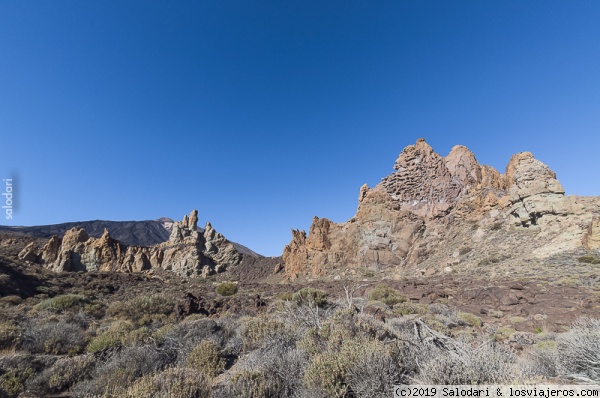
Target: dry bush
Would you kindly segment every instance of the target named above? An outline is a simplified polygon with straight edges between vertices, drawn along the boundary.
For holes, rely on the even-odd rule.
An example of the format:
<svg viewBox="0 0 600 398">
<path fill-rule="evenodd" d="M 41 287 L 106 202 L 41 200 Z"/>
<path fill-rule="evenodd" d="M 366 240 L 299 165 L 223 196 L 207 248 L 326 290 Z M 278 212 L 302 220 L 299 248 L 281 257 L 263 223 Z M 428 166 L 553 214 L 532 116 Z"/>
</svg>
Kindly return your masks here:
<svg viewBox="0 0 600 398">
<path fill-rule="evenodd" d="M 137 398 L 141 397 L 148 398 L 178 397 L 193 398 L 202 398 L 210 396 L 210 383 L 204 374 L 191 369 L 185 368 L 175 367 L 150 375 L 144 376 L 123 392 L 116 396 L 120 398 Z"/>
<path fill-rule="evenodd" d="M 78 396 L 98 396 L 124 393 L 128 387 L 132 385 L 139 378 L 162 370 L 173 363 L 174 359 L 168 353 L 151 346 L 136 346 L 132 347 L 125 347 L 120 350 L 109 355 L 104 362 L 96 366 L 92 374 L 92 380 L 88 380 L 75 385 L 74 390 Z"/>
<path fill-rule="evenodd" d="M 571 325 L 571 329 L 567 332 L 560 335 L 557 339 L 558 361 L 560 373 L 588 382 L 600 383 L 600 319 L 580 318 Z"/>
<path fill-rule="evenodd" d="M 402 371 L 397 359 L 398 352 L 394 352 L 394 346 L 387 346 L 379 342 L 371 342 L 361 346 L 358 354 L 352 364 L 348 367 L 346 380 L 348 384 L 357 397 L 373 398 L 390 396 L 390 390 L 393 385 L 400 383 L 401 379 Z"/>
<path fill-rule="evenodd" d="M 219 385 L 212 390 L 211 398 L 228 398 L 232 397 L 247 398 L 279 397 L 277 393 L 278 389 L 273 380 L 268 377 L 263 370 L 243 370 L 232 375 L 230 379 L 226 383 Z"/>
<path fill-rule="evenodd" d="M 240 318 L 234 316 L 220 317 L 216 322 L 223 335 L 223 352 L 228 355 L 237 356 L 242 352 L 243 346 L 243 340 L 241 334 L 242 323 Z"/>
<path fill-rule="evenodd" d="M 500 384 L 508 382 L 513 379 L 513 365 L 516 360 L 514 352 L 505 346 L 488 341 L 474 348 L 470 342 L 452 340 L 441 348 L 430 350 L 428 354 L 429 358 L 423 361 L 417 378 L 423 384 L 447 384 L 451 385 L 464 384 Z"/>
<path fill-rule="evenodd" d="M 544 345 L 536 345 L 531 347 L 520 359 L 519 368 L 521 372 L 521 376 L 526 379 L 533 379 L 540 376 L 550 378 L 557 377 L 559 374 L 557 366 L 558 358 L 556 348 L 546 344 Z"/>
<path fill-rule="evenodd" d="M 222 357 L 218 346 L 211 340 L 203 340 L 188 354 L 186 361 L 188 367 L 204 374 L 210 379 L 215 377 L 224 370 L 226 362 L 224 358 Z"/>
<path fill-rule="evenodd" d="M 242 326 L 241 335 L 243 339 L 243 347 L 246 352 L 269 344 L 272 340 L 277 339 L 290 333 L 283 321 L 264 315 L 263 315 L 246 320 Z"/>
<path fill-rule="evenodd" d="M 215 321 L 210 319 L 205 318 L 200 320 L 184 321 L 175 325 L 167 327 L 160 339 L 159 348 L 173 358 L 178 363 L 183 365 L 189 353 L 203 340 L 211 339 L 220 348 L 222 348 L 223 340 L 223 331 Z"/>
<path fill-rule="evenodd" d="M 130 300 L 122 302 L 120 301 L 112 303 L 108 308 L 107 313 L 112 316 L 116 316 L 125 318 L 139 324 L 142 319 L 148 319 L 148 315 L 151 318 L 161 314 L 164 315 L 169 315 L 172 313 L 176 300 L 174 296 L 162 294 L 154 294 L 152 295 L 138 296 Z"/>
<path fill-rule="evenodd" d="M 294 397 L 301 392 L 303 375 L 308 362 L 308 357 L 306 353 L 296 349 L 287 342 L 282 340 L 266 347 L 252 351 L 239 360 L 227 375 L 225 382 L 221 383 L 215 390 L 213 397 L 263 397 L 267 396 L 278 397 Z"/>
<path fill-rule="evenodd" d="M 68 322 L 62 320 L 52 320 L 41 323 L 31 320 L 27 324 L 23 333 L 20 348 L 31 353 L 41 353 L 57 355 L 75 355 L 83 352 L 88 340 L 82 328 L 73 323 Z"/>
<path fill-rule="evenodd" d="M 92 356 L 84 355 L 74 357 L 64 357 L 60 358 L 49 368 L 40 373 L 31 380 L 27 385 L 28 391 L 32 392 L 39 396 L 43 396 L 62 391 L 70 387 L 79 381 L 89 377 L 95 364 L 95 360 Z"/>
<path fill-rule="evenodd" d="M 52 365 L 56 357 L 48 356 L 35 356 L 27 354 L 8 354 L 0 357 L 0 397 L 15 397 L 24 390 L 26 386 L 35 375 L 35 374 L 43 372 L 44 369 Z"/>
</svg>

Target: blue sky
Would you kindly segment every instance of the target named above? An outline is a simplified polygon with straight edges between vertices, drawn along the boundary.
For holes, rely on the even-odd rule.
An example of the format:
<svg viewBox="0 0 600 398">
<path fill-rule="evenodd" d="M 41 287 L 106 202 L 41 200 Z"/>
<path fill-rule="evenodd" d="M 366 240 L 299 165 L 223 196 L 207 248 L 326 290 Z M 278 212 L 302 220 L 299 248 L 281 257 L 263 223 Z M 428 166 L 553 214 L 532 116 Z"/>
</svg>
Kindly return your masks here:
<svg viewBox="0 0 600 398">
<path fill-rule="evenodd" d="M 15 217 L 7 225 L 32 225 L 95 219 L 128 220 L 156 219 L 164 215 L 176 219 L 198 208 L 201 223 L 209 221 L 227 237 L 266 255 L 279 255 L 290 238 L 290 228 L 308 229 L 314 215 L 342 222 L 354 215 L 359 187 L 365 182 L 372 186 L 390 172 L 401 149 L 423 136 L 444 157 L 455 143 L 468 146 L 480 161 L 503 171 L 511 154 L 528 150 L 555 170 L 568 194 L 600 195 L 600 2 L 596 1 L 182 1 L 0 1 L 0 172 L 3 178 L 15 178 Z"/>
</svg>

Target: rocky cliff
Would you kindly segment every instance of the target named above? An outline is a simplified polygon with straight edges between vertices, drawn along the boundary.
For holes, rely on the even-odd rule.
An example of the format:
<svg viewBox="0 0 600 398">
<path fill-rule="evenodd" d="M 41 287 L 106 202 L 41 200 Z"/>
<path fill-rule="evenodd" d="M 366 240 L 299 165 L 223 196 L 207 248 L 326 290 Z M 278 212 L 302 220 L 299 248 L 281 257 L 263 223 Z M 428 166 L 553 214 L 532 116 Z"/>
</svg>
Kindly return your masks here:
<svg viewBox="0 0 600 398">
<path fill-rule="evenodd" d="M 474 265 L 485 265 L 486 261 L 496 263 L 512 259 L 542 258 L 578 248 L 594 249 L 600 247 L 600 198 L 592 197 L 565 196 L 564 191 L 554 172 L 527 151 L 512 156 L 503 174 L 489 166 L 479 164 L 473 153 L 463 146 L 455 146 L 446 157 L 439 156 L 422 138 L 416 144 L 406 147 L 400 154 L 394 165 L 394 171 L 373 188 L 364 185 L 360 188 L 356 215 L 345 223 L 335 223 L 325 218 L 314 217 L 309 232 L 293 230 L 291 242 L 284 248 L 283 257 L 287 276 L 293 278 L 303 275 L 319 276 L 339 269 L 389 269 L 400 274 L 410 269 L 432 274 L 451 266 L 467 268 Z"/>
<path fill-rule="evenodd" d="M 204 276 L 223 271 L 229 266 L 235 266 L 241 263 L 244 255 L 238 251 L 234 245 L 208 223 L 203 230 L 197 227 L 198 213 L 195 209 L 180 222 L 172 222 L 170 235 L 167 241 L 153 246 L 142 246 L 126 245 L 111 237 L 106 229 L 100 238 L 90 237 L 82 227 L 74 227 L 68 230 L 62 238 L 55 235 L 47 242 L 40 253 L 35 253 L 33 243 L 19 253 L 19 257 L 25 260 L 41 264 L 48 268 L 58 272 L 65 271 L 100 271 L 137 272 L 153 268 L 159 268 L 172 271 L 183 276 L 199 275 Z"/>
</svg>

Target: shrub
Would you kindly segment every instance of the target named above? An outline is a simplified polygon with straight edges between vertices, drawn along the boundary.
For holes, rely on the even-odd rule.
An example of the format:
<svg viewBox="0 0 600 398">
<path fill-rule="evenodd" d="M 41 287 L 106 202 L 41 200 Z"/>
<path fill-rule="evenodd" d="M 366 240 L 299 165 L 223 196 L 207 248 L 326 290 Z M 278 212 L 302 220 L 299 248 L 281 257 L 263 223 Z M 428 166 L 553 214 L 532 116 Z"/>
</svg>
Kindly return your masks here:
<svg viewBox="0 0 600 398">
<path fill-rule="evenodd" d="M 50 298 L 45 300 L 34 306 L 34 309 L 38 311 L 49 310 L 59 312 L 61 312 L 76 306 L 80 306 L 89 302 L 89 299 L 85 296 L 77 294 L 66 294 Z"/>
<path fill-rule="evenodd" d="M 399 303 L 393 306 L 393 312 L 400 315 L 419 314 L 423 315 L 428 313 L 429 309 L 427 305 L 423 304 L 405 302 L 403 303 Z"/>
<path fill-rule="evenodd" d="M 23 300 L 20 296 L 14 295 L 11 295 L 0 298 L 0 305 L 7 306 L 5 307 L 11 306 L 15 306 L 21 304 Z"/>
<path fill-rule="evenodd" d="M 439 349 L 433 352 L 428 361 L 424 363 L 420 370 L 418 377 L 419 382 L 423 384 L 446 384 L 450 385 L 465 384 L 502 384 L 513 380 L 512 370 L 516 357 L 510 349 L 502 345 L 491 343 L 484 343 L 475 349 L 465 342 L 453 341 L 454 349 L 448 351 Z"/>
<path fill-rule="evenodd" d="M 222 296 L 231 296 L 237 293 L 238 291 L 238 285 L 232 282 L 223 282 L 216 286 L 216 293 L 220 294 Z"/>
<path fill-rule="evenodd" d="M 497 221 L 490 226 L 490 230 L 495 231 L 499 230 L 501 229 L 503 224 L 502 221 Z"/>
<path fill-rule="evenodd" d="M 166 330 L 162 333 L 160 349 L 172 356 L 181 364 L 185 363 L 185 360 L 189 353 L 203 340 L 210 339 L 220 346 L 223 340 L 223 331 L 214 320 L 205 318 L 200 320 L 188 321 L 184 321 L 178 324 L 165 328 Z"/>
<path fill-rule="evenodd" d="M 459 312 L 457 316 L 458 320 L 459 320 L 471 326 L 476 327 L 480 327 L 484 324 L 483 323 L 481 318 L 473 314 L 464 312 Z"/>
<path fill-rule="evenodd" d="M 210 394 L 210 384 L 205 375 L 194 370 L 185 368 L 176 367 L 170 368 L 155 374 L 142 377 L 124 392 L 118 395 L 118 397 L 136 398 L 139 397 L 152 398 L 175 397 L 197 398 L 208 397 Z"/>
<path fill-rule="evenodd" d="M 533 346 L 526 352 L 520 365 L 522 376 L 531 379 L 541 376 L 549 378 L 556 377 L 558 376 L 557 363 L 558 358 L 557 356 L 557 352 L 553 347 L 537 345 Z"/>
<path fill-rule="evenodd" d="M 280 336 L 286 328 L 285 327 L 284 323 L 276 319 L 266 316 L 259 316 L 248 320 L 243 324 L 241 333 L 243 340 L 243 345 L 245 350 L 249 350 L 258 348 L 265 343 Z"/>
<path fill-rule="evenodd" d="M 585 255 L 578 258 L 578 262 L 582 263 L 593 264 L 600 264 L 600 258 L 596 257 L 592 255 Z"/>
<path fill-rule="evenodd" d="M 316 289 L 307 287 L 299 290 L 292 295 L 292 302 L 299 306 L 304 305 L 314 307 L 323 307 L 327 305 L 327 294 L 321 290 Z"/>
<path fill-rule="evenodd" d="M 5 373 L 0 376 L 0 392 L 0 396 L 6 396 L 11 397 L 19 395 L 24 389 L 25 381 L 33 375 L 33 369 L 27 368 L 25 372 L 20 372 L 15 370 L 11 370 Z"/>
<path fill-rule="evenodd" d="M 221 356 L 219 348 L 212 340 L 202 340 L 192 351 L 188 356 L 186 360 L 187 366 L 190 368 L 205 374 L 209 378 L 213 378 L 223 371 L 225 364 L 225 359 Z"/>
<path fill-rule="evenodd" d="M 125 344 L 128 340 L 129 333 L 133 331 L 134 327 L 132 323 L 125 321 L 117 321 L 112 324 L 105 332 L 97 336 L 91 340 L 86 349 L 88 353 L 93 353 L 105 351 L 105 350 L 118 347 Z"/>
<path fill-rule="evenodd" d="M 388 306 L 392 306 L 396 304 L 401 303 L 406 301 L 406 297 L 404 296 L 398 291 L 385 285 L 379 285 L 370 292 L 369 296 L 369 300 L 378 301 L 382 302 Z"/>
<path fill-rule="evenodd" d="M 132 347 L 124 347 L 121 350 L 106 356 L 106 362 L 96 367 L 92 375 L 92 380 L 80 383 L 73 388 L 77 396 L 113 396 L 121 394 L 125 394 L 128 389 L 135 381 L 141 377 L 149 375 L 161 370 L 174 363 L 175 358 L 168 352 L 163 351 L 151 346 L 134 346 Z"/>
<path fill-rule="evenodd" d="M 123 302 L 115 302 L 108 308 L 107 313 L 113 316 L 120 316 L 139 324 L 145 315 L 154 316 L 161 314 L 166 315 L 170 315 L 173 310 L 175 302 L 173 298 L 174 297 L 158 294 L 135 297 L 131 300 Z"/>
<path fill-rule="evenodd" d="M 460 255 L 464 255 L 472 251 L 472 248 L 468 246 L 464 246 L 459 248 L 459 253 Z"/>
<path fill-rule="evenodd" d="M 330 351 L 315 355 L 306 370 L 304 379 L 306 387 L 315 389 L 330 397 L 341 397 L 346 391 L 345 380 L 347 363 L 348 359 L 343 356 L 338 352 L 328 352 Z"/>
<path fill-rule="evenodd" d="M 399 378 L 401 371 L 398 363 L 393 356 L 388 348 L 379 342 L 372 342 L 361 347 L 360 353 L 348 368 L 347 373 L 347 381 L 353 392 L 359 396 L 370 397 L 389 397 L 389 390 L 391 386 L 400 382 Z"/>
<path fill-rule="evenodd" d="M 92 358 L 84 356 L 70 358 L 68 357 L 59 359 L 52 368 L 49 382 L 49 386 L 51 389 L 60 391 L 66 389 L 79 380 L 85 377 L 94 362 Z"/>
<path fill-rule="evenodd" d="M 87 338 L 81 328 L 76 324 L 67 322 L 63 320 L 51 321 L 45 323 L 39 324 L 32 322 L 26 327 L 22 337 L 21 348 L 32 353 L 41 353 L 57 355 L 65 355 L 63 354 L 73 355 L 81 353 L 87 343 Z"/>
<path fill-rule="evenodd" d="M 492 335 L 493 340 L 505 340 L 511 337 L 516 332 L 513 328 L 505 327 L 501 327 L 496 329 Z"/>
<path fill-rule="evenodd" d="M 21 335 L 23 331 L 18 325 L 11 322 L 0 322 L 0 349 L 10 349 L 17 345 Z"/>
<path fill-rule="evenodd" d="M 561 373 L 577 378 L 585 380 L 590 380 L 596 383 L 600 383 L 600 319 L 582 318 L 576 321 L 571 325 L 571 329 L 558 337 L 556 342 L 557 346 L 559 367 Z"/>
<path fill-rule="evenodd" d="M 263 370 L 248 369 L 237 372 L 231 376 L 230 385 L 222 386 L 213 396 L 220 397 L 256 397 L 272 397 L 281 396 L 277 394 L 278 388 L 273 379 Z"/>
</svg>

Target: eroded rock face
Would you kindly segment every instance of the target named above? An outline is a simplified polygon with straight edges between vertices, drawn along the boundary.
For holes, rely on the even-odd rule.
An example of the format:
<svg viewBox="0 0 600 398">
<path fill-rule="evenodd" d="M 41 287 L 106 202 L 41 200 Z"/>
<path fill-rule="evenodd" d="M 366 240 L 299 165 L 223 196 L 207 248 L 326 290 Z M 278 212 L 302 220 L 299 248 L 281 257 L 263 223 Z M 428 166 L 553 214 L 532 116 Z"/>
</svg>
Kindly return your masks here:
<svg viewBox="0 0 600 398">
<path fill-rule="evenodd" d="M 195 209 L 180 222 L 174 222 L 169 241 L 149 247 L 127 246 L 112 238 L 106 229 L 100 238 L 90 238 L 83 229 L 76 227 L 66 232 L 62 239 L 55 236 L 50 239 L 38 256 L 34 252 L 35 260 L 48 268 L 58 272 L 69 271 L 138 272 L 152 268 L 160 268 L 173 271 L 182 276 L 200 275 L 204 276 L 223 271 L 229 266 L 237 266 L 244 258 L 227 239 L 208 224 L 203 233 L 199 232 L 197 227 L 198 213 Z M 24 251 L 23 256 L 33 257 Z"/>
<path fill-rule="evenodd" d="M 445 158 L 437 154 L 422 138 L 416 144 L 406 147 L 400 154 L 394 165 L 395 172 L 384 178 L 373 188 L 364 185 L 359 189 L 357 214 L 346 223 L 336 224 L 325 218 L 314 218 L 308 234 L 297 230 L 292 231 L 292 241 L 284 249 L 283 255 L 286 273 L 291 279 L 300 275 L 325 275 L 329 270 L 342 267 L 376 270 L 381 267 L 397 267 L 399 272 L 408 267 L 437 267 L 442 269 L 462 263 L 459 246 L 469 247 L 468 251 L 489 249 L 488 239 L 499 239 L 506 251 L 523 251 L 524 255 L 543 257 L 580 247 L 595 248 L 600 247 L 600 225 L 591 218 L 600 215 L 600 200 L 596 198 L 567 197 L 554 172 L 528 152 L 516 154 L 510 159 L 504 175 L 488 165 L 480 165 L 471 151 L 463 146 L 455 146 Z M 508 231 L 511 227 L 516 235 L 527 230 L 528 242 L 521 248 L 514 248 L 495 231 Z M 447 249 L 453 248 L 444 259 L 442 254 Z M 531 233 L 535 233 L 535 243 L 531 239 Z"/>
</svg>

